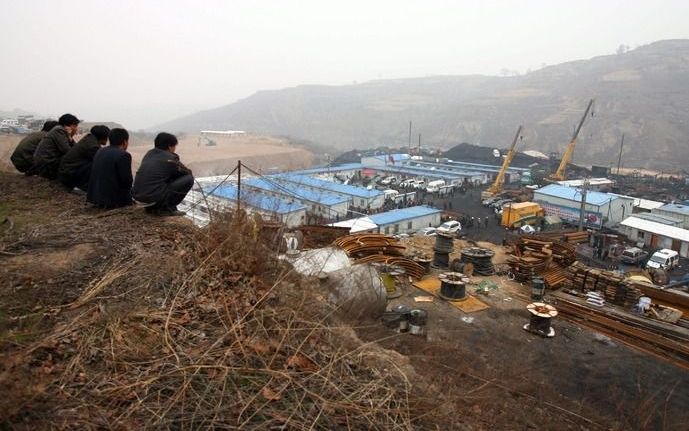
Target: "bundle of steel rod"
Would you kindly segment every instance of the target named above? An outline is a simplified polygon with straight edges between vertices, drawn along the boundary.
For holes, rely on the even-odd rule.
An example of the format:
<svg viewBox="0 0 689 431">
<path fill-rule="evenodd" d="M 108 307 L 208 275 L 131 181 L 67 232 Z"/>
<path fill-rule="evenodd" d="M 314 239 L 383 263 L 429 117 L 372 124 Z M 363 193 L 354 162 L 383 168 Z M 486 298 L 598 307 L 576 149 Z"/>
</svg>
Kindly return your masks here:
<svg viewBox="0 0 689 431">
<path fill-rule="evenodd" d="M 374 254 L 359 259 L 354 262 L 355 264 L 376 263 L 380 263 L 393 266 L 397 266 L 403 268 L 406 274 L 415 279 L 420 279 L 426 273 L 422 266 L 410 259 L 404 257 L 383 255 L 381 254 Z"/>
<path fill-rule="evenodd" d="M 491 259 L 495 253 L 491 250 L 478 247 L 468 247 L 462 249 L 460 260 L 465 263 L 472 263 L 474 273 L 486 276 L 495 275 L 495 269 Z"/>
<path fill-rule="evenodd" d="M 568 269 L 570 276 L 565 284 L 570 288 L 585 293 L 591 291 L 599 291 L 603 293 L 606 301 L 621 306 L 630 307 L 636 303 L 641 295 L 641 291 L 631 283 L 626 280 L 624 275 L 617 273 L 589 267 L 579 262 L 575 262 Z"/>
<path fill-rule="evenodd" d="M 565 233 L 564 236 L 566 242 L 575 243 L 580 243 L 587 242 L 589 237 L 589 235 L 588 231 L 579 231 L 581 232 Z"/>
<path fill-rule="evenodd" d="M 514 254 L 507 257 L 507 261 L 510 266 L 515 277 L 519 281 L 528 281 L 534 276 L 543 276 L 548 287 L 554 288 L 566 281 L 568 274 L 563 270 L 576 260 L 576 245 L 538 235 L 520 236 L 514 247 Z"/>
<path fill-rule="evenodd" d="M 630 314 L 623 311 L 609 308 L 601 309 L 588 306 L 580 299 L 561 293 L 557 293 L 557 308 L 561 316 L 571 321 L 603 333 L 632 347 L 669 361 L 685 369 L 689 369 L 689 332 L 686 328 Z"/>
<path fill-rule="evenodd" d="M 382 234 L 354 234 L 341 237 L 334 241 L 334 244 L 341 248 L 351 257 L 357 258 L 367 256 L 372 254 L 403 255 L 405 247 L 398 242 L 395 238 Z"/>
</svg>

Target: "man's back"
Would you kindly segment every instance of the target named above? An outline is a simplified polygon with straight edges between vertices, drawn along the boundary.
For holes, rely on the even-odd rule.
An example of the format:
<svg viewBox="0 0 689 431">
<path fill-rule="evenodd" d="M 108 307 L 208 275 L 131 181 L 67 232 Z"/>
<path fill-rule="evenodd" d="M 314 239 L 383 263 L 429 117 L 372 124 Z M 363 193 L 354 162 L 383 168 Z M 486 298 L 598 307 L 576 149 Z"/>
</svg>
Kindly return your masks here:
<svg viewBox="0 0 689 431">
<path fill-rule="evenodd" d="M 55 126 L 39 143 L 34 154 L 34 165 L 32 169 L 41 175 L 51 178 L 57 177 L 57 173 L 59 166 L 60 159 L 68 152 L 71 147 L 71 140 L 66 130 L 61 126 Z"/>
<path fill-rule="evenodd" d="M 91 163 L 101 146 L 97 139 L 93 134 L 89 133 L 76 143 L 62 158 L 60 162 L 59 173 L 62 175 L 70 175 L 82 168 L 83 166 Z"/>
<path fill-rule="evenodd" d="M 132 203 L 131 196 L 132 176 L 131 171 L 131 155 L 124 150 L 116 146 L 110 145 L 99 149 L 93 160 L 91 174 L 88 189 L 87 200 L 96 206 L 103 208 L 113 208 L 128 205 Z"/>
<path fill-rule="evenodd" d="M 132 193 L 135 199 L 141 202 L 156 202 L 163 198 L 168 184 L 178 178 L 191 172 L 179 161 L 179 157 L 175 154 L 155 147 L 146 153 L 137 172 Z"/>
<path fill-rule="evenodd" d="M 41 140 L 46 136 L 47 132 L 43 131 L 39 131 L 30 134 L 21 140 L 11 156 L 11 160 L 16 169 L 20 172 L 25 172 L 29 170 L 33 164 L 33 156 Z"/>
</svg>

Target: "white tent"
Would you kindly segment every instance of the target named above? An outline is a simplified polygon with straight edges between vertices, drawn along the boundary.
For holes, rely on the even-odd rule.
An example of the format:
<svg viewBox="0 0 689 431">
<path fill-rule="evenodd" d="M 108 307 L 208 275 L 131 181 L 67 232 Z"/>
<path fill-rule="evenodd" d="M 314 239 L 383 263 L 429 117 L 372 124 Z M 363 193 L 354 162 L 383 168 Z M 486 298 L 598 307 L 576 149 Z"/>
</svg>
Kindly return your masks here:
<svg viewBox="0 0 689 431">
<path fill-rule="evenodd" d="M 339 227 L 345 227 L 350 228 L 350 233 L 364 232 L 372 230 L 376 231 L 378 229 L 378 225 L 372 221 L 369 217 L 361 217 L 359 218 L 351 219 L 338 222 L 330 224 L 330 226 Z"/>
</svg>

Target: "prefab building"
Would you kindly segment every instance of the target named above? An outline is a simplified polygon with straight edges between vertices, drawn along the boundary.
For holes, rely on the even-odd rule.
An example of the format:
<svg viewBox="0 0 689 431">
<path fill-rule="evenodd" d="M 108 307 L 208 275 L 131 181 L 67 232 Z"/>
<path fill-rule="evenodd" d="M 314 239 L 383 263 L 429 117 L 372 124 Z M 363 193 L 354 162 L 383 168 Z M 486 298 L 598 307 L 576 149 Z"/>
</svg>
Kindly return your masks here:
<svg viewBox="0 0 689 431">
<path fill-rule="evenodd" d="M 633 198 L 594 191 L 587 191 L 584 212 L 584 222 L 587 227 L 598 229 L 604 226 L 609 227 L 617 225 L 633 213 L 634 202 Z M 539 203 L 544 210 L 546 215 L 554 215 L 559 217 L 564 221 L 578 225 L 580 216 L 582 199 L 582 191 L 578 188 L 565 186 L 557 184 L 552 184 L 534 191 L 534 197 L 533 201 Z"/>
<path fill-rule="evenodd" d="M 235 209 L 237 202 L 237 187 L 229 183 L 216 187 L 207 187 L 204 193 L 194 189 L 188 194 L 180 207 L 195 224 L 203 226 L 210 222 L 211 211 L 218 212 Z M 306 208 L 301 204 L 278 198 L 263 195 L 246 190 L 242 190 L 240 198 L 240 206 L 249 213 L 259 213 L 264 219 L 280 221 L 289 227 L 297 227 L 305 223 L 306 213 Z"/>
<path fill-rule="evenodd" d="M 689 206 L 681 204 L 670 203 L 654 209 L 652 209 L 652 213 L 674 218 L 680 219 L 682 223 L 681 227 L 689 230 Z"/>
<path fill-rule="evenodd" d="M 288 173 L 271 177 L 280 180 L 289 182 L 314 191 L 322 191 L 344 196 L 350 199 L 350 205 L 361 208 L 368 208 L 374 210 L 382 207 L 384 203 L 384 193 L 380 190 L 361 187 L 345 184 L 341 184 L 334 182 L 308 176 L 309 175 L 296 175 Z"/>
<path fill-rule="evenodd" d="M 676 251 L 683 257 L 689 257 L 689 230 L 632 216 L 626 219 L 620 223 L 619 231 L 627 236 L 631 240 L 650 248 L 664 248 Z"/>
<path fill-rule="evenodd" d="M 368 216 L 369 219 L 378 226 L 378 231 L 385 234 L 408 233 L 415 232 L 425 227 L 434 226 L 439 226 L 441 219 L 441 210 L 427 206 L 415 206 L 412 207 L 394 210 Z"/>
<path fill-rule="evenodd" d="M 242 182 L 242 192 L 246 189 L 265 195 L 291 200 L 300 204 L 306 207 L 307 216 L 313 220 L 307 220 L 309 223 L 321 220 L 339 220 L 345 217 L 348 212 L 349 206 L 349 198 L 343 196 L 330 193 L 323 191 L 316 191 L 301 187 L 296 184 L 285 181 L 277 181 L 266 178 L 255 177 Z"/>
</svg>

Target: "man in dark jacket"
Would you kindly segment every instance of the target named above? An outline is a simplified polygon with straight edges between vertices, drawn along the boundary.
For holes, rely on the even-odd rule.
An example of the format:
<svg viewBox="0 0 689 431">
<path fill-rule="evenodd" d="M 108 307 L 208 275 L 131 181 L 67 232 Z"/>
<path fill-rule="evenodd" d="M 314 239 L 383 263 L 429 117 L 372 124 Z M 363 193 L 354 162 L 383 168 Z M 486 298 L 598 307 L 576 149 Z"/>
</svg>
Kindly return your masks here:
<svg viewBox="0 0 689 431">
<path fill-rule="evenodd" d="M 180 204 L 195 182 L 191 171 L 182 164 L 176 152 L 178 141 L 174 135 L 167 133 L 161 133 L 156 136 L 154 143 L 155 148 L 151 150 L 145 155 L 137 172 L 132 191 L 133 198 L 147 206 L 146 211 L 154 214 L 168 216 L 172 215 L 177 216 L 185 214 L 177 209 L 177 205 Z"/>
<path fill-rule="evenodd" d="M 87 194 L 87 201 L 100 208 L 108 209 L 132 205 L 131 190 L 132 183 L 131 162 L 131 156 L 127 151 L 129 135 L 125 129 L 115 128 L 109 134 L 110 145 L 99 149 L 93 159 Z"/>
<path fill-rule="evenodd" d="M 91 128 L 90 133 L 85 136 L 68 151 L 62 158 L 59 165 L 58 178 L 64 185 L 70 189 L 76 187 L 84 191 L 87 190 L 93 158 L 98 150 L 107 143 L 110 129 L 103 125 L 96 125 Z"/>
<path fill-rule="evenodd" d="M 11 160 L 16 169 L 20 172 L 29 174 L 29 171 L 33 164 L 33 155 L 39 143 L 51 129 L 58 125 L 58 121 L 50 120 L 44 123 L 41 131 L 35 132 L 28 135 L 20 141 L 11 156 Z"/>
<path fill-rule="evenodd" d="M 34 154 L 34 163 L 31 169 L 31 173 L 36 173 L 48 179 L 56 179 L 58 175 L 58 170 L 61 158 L 67 153 L 73 144 L 73 138 L 78 129 L 79 120 L 73 114 L 64 114 L 58 119 L 59 125 L 53 128 L 39 143 Z"/>
</svg>

